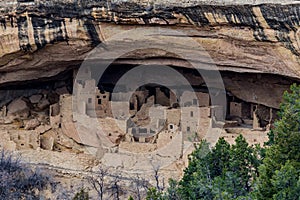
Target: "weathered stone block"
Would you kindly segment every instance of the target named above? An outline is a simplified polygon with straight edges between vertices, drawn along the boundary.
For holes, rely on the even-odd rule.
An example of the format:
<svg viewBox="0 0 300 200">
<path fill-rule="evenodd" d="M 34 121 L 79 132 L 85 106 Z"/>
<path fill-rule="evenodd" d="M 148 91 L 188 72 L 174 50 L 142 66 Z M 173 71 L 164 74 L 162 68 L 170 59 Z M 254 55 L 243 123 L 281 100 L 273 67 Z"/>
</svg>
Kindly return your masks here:
<svg viewBox="0 0 300 200">
<path fill-rule="evenodd" d="M 32 95 L 29 99 L 32 104 L 36 104 L 37 103 L 42 99 L 42 95 L 38 94 L 34 95 Z"/>
</svg>

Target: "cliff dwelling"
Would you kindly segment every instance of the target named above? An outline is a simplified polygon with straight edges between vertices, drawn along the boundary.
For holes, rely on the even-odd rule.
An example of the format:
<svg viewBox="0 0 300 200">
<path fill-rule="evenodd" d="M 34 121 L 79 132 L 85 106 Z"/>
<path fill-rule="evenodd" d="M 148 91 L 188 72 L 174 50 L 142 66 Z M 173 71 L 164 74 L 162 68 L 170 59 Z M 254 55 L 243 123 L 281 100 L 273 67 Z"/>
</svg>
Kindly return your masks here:
<svg viewBox="0 0 300 200">
<path fill-rule="evenodd" d="M 239 134 L 243 135 L 249 143 L 262 145 L 268 140 L 267 135 L 276 120 L 283 93 L 294 83 L 300 83 L 299 46 L 299 4 L 266 4 L 259 1 L 252 5 L 236 1 L 233 5 L 221 4 L 214 1 L 209 4 L 197 1 L 155 1 L 149 9 L 149 1 L 48 1 L 40 0 L 7 2 L 0 0 L 0 138 L 0 148 L 23 153 L 34 152 L 45 160 L 45 165 L 53 162 L 51 155 L 70 155 L 88 157 L 99 164 L 130 173 L 148 174 L 154 170 L 149 160 L 156 161 L 169 177 L 182 175 L 182 169 L 188 164 L 188 156 L 199 142 L 204 139 L 214 145 L 217 138 L 222 137 L 231 144 Z M 168 68 L 170 73 L 154 71 L 162 66 Z M 193 63 L 199 64 L 202 68 L 198 69 Z M 87 166 L 91 169 L 95 166 Z"/>
<path fill-rule="evenodd" d="M 174 67 L 188 79 L 195 82 L 190 92 L 184 85 L 174 85 L 170 88 L 155 84 L 144 85 L 131 92 L 130 90 L 114 91 L 115 80 L 129 69 L 135 67 L 131 65 L 124 65 L 123 72 L 117 67 L 121 64 L 113 64 L 98 83 L 92 78 L 91 69 L 82 70 L 79 74 L 76 70 L 63 73 L 45 82 L 41 88 L 38 81 L 33 82 L 27 87 L 21 89 L 14 85 L 6 87 L 11 89 L 1 91 L 10 95 L 11 100 L 2 101 L 1 122 L 7 134 L 11 132 L 16 132 L 16 136 L 6 136 L 12 149 L 43 148 L 54 150 L 60 150 L 65 145 L 61 138 L 61 133 L 67 138 L 66 142 L 79 143 L 73 147 L 77 151 L 82 151 L 80 144 L 92 146 L 96 149 L 103 145 L 99 139 L 99 132 L 89 139 L 81 139 L 87 135 L 80 136 L 80 128 L 76 130 L 76 124 L 79 118 L 74 120 L 74 115 L 84 116 L 83 123 L 90 119 L 97 119 L 99 123 L 105 124 L 105 129 L 100 135 L 105 136 L 107 143 L 101 154 L 112 151 L 118 151 L 118 148 L 131 152 L 152 152 L 163 147 L 172 141 L 178 134 L 182 134 L 182 138 L 177 145 L 181 146 L 185 142 L 198 142 L 207 137 L 207 133 L 210 128 L 219 128 L 225 130 L 222 134 L 230 139 L 234 138 L 234 133 L 239 132 L 249 134 L 258 132 L 262 133 L 269 129 L 276 118 L 280 100 L 280 95 L 269 98 L 272 94 L 283 93 L 294 80 L 276 75 L 226 72 L 221 72 L 226 90 L 226 106 L 211 104 L 211 95 L 218 95 L 208 90 L 203 79 L 195 71 Z M 273 89 L 272 81 L 282 80 L 285 84 Z M 259 138 L 254 139 L 249 142 L 265 141 L 266 134 L 260 134 Z M 89 130 L 88 127 L 81 127 L 85 131 Z M 51 137 L 50 142 L 44 138 Z M 264 89 L 260 86 L 263 81 Z M 22 136 L 18 133 L 23 131 Z M 182 156 L 182 151 L 178 156 Z"/>
</svg>

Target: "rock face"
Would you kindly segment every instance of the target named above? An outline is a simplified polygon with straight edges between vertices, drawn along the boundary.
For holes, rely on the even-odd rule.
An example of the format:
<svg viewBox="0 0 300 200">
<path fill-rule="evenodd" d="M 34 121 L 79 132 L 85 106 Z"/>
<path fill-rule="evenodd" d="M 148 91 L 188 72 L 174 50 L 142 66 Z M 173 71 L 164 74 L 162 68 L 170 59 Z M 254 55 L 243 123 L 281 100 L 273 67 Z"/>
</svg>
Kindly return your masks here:
<svg viewBox="0 0 300 200">
<path fill-rule="evenodd" d="M 144 146 L 136 146 L 120 141 L 123 137 L 111 122 L 113 119 L 92 120 L 87 117 L 79 116 L 73 121 L 71 97 L 62 95 L 72 91 L 72 77 L 88 54 L 98 45 L 123 32 L 140 28 L 163 31 L 170 29 L 179 32 L 172 35 L 164 34 L 163 38 L 167 41 L 171 39 L 175 41 L 184 37 L 191 38 L 205 50 L 213 60 L 208 65 L 215 64 L 222 75 L 228 98 L 240 100 L 244 103 L 258 104 L 254 118 L 263 118 L 265 125 L 272 121 L 273 114 L 279 107 L 282 94 L 294 82 L 300 82 L 300 1 L 281 0 L 225 0 L 221 1 L 195 0 L 126 0 L 21 0 L 0 0 L 0 109 L 0 117 L 13 116 L 2 123 L 6 125 L 0 132 L 2 139 L 0 146 L 10 150 L 45 149 L 36 153 L 28 152 L 30 158 L 34 157 L 37 163 L 54 164 L 60 168 L 85 169 L 93 165 L 82 159 L 82 163 L 70 162 L 70 157 L 77 158 L 72 154 L 62 158 L 60 153 L 49 151 L 76 152 L 80 157 L 87 158 L 81 152 L 94 152 L 97 158 L 102 158 L 103 164 L 125 170 L 129 169 L 134 172 L 143 167 L 145 171 L 151 171 L 153 167 L 149 161 L 149 157 L 157 159 L 163 158 L 164 163 L 159 163 L 164 167 L 170 164 L 177 165 L 176 160 L 187 155 L 193 148 L 192 143 L 182 143 L 179 149 L 179 136 L 174 137 L 176 143 L 170 143 L 160 151 L 132 156 L 126 149 L 135 148 L 140 151 Z M 114 81 L 121 77 L 122 73 L 140 64 L 161 64 L 171 66 L 184 75 L 194 88 L 201 90 L 205 87 L 205 81 L 194 71 L 190 65 L 170 48 L 170 52 L 161 49 L 147 48 L 153 43 L 160 43 L 155 36 L 152 40 L 142 41 L 146 48 L 130 52 L 116 60 L 109 70 L 113 76 L 106 79 Z M 232 128 L 240 123 L 238 118 L 226 123 L 227 129 L 222 136 L 233 141 L 235 135 L 243 130 Z M 142 106 L 145 101 L 144 94 L 136 96 L 136 107 L 143 107 L 136 113 L 137 117 L 145 119 L 142 123 L 147 122 L 146 116 L 149 111 Z M 249 131 L 244 135 L 252 142 L 264 142 L 265 138 L 261 132 Z M 126 49 L 128 44 L 135 45 L 135 41 L 124 38 L 116 44 L 115 52 L 119 52 L 120 48 Z M 211 110 L 206 110 L 205 119 L 201 121 L 203 127 L 208 127 L 211 123 L 208 116 Z M 100 122 L 104 130 L 90 129 Z M 138 42 L 143 40 L 137 32 L 135 37 Z M 189 47 L 181 50 L 189 55 Z M 22 124 L 12 119 L 21 118 Z M 153 105 L 156 98 L 147 103 Z M 159 98 L 166 99 L 162 92 Z M 195 61 L 203 61 L 194 56 Z M 63 100 L 58 102 L 59 94 Z M 84 134 L 78 135 L 78 130 Z M 115 148 L 120 142 L 120 148 Z M 185 151 L 182 156 L 181 148 Z M 98 143 L 99 137 L 102 144 Z M 253 120 L 252 124 L 259 120 Z"/>
<path fill-rule="evenodd" d="M 46 0 L 19 2 L 1 0 L 0 17 L 0 74 L 0 84 L 51 77 L 64 71 L 78 67 L 89 51 L 94 47 L 117 33 L 143 26 L 155 25 L 161 27 L 170 27 L 183 32 L 198 42 L 210 55 L 221 71 L 227 71 L 278 74 L 295 78 L 299 78 L 300 74 L 299 56 L 300 52 L 300 35 L 299 26 L 300 4 L 292 1 L 285 1 L 283 5 L 276 1 L 255 1 L 256 5 L 251 5 L 238 1 L 209 2 L 200 0 L 190 1 L 138 1 L 134 0 L 126 1 L 112 1 L 94 0 L 82 1 Z M 125 61 L 130 64 L 139 59 L 151 58 L 160 62 L 159 58 L 164 57 L 164 64 L 176 63 L 177 67 L 186 67 L 176 56 L 161 54 L 157 51 L 144 53 L 137 52 L 128 57 Z"/>
</svg>

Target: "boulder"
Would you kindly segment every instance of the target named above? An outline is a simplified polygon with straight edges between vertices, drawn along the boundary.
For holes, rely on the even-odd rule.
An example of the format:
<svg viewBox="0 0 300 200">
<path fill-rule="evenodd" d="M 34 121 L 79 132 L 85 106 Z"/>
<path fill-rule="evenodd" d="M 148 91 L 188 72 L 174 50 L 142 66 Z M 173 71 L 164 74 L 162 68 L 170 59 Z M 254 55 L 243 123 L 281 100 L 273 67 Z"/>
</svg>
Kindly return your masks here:
<svg viewBox="0 0 300 200">
<path fill-rule="evenodd" d="M 37 104 L 37 108 L 40 110 L 44 110 L 45 109 L 49 106 L 50 106 L 50 101 L 49 103 L 48 99 L 45 98 L 43 99 Z"/>
<path fill-rule="evenodd" d="M 79 144 L 81 144 L 93 147 L 97 147 L 101 146 L 101 143 L 97 134 L 97 130 L 93 129 L 93 127 L 88 127 L 90 126 L 86 125 L 80 123 L 66 122 L 62 122 L 61 125 L 63 134 L 72 139 Z"/>
<path fill-rule="evenodd" d="M 30 109 L 25 101 L 21 98 L 20 98 L 11 102 L 7 107 L 8 112 L 7 113 L 8 116 L 15 116 L 15 120 L 17 118 L 28 118 L 28 117 L 30 113 Z"/>
<path fill-rule="evenodd" d="M 60 95 L 59 95 L 55 92 L 51 91 L 47 96 L 47 98 L 50 103 L 50 104 L 54 104 L 58 102 L 60 97 Z"/>
<path fill-rule="evenodd" d="M 33 96 L 29 97 L 30 102 L 33 104 L 40 103 L 38 102 L 42 99 L 42 95 L 37 94 L 35 95 L 31 95 Z"/>
<path fill-rule="evenodd" d="M 66 86 L 58 88 L 54 91 L 59 95 L 68 94 L 70 93 L 67 88 Z"/>
<path fill-rule="evenodd" d="M 40 122 L 36 119 L 32 119 L 26 122 L 25 123 L 25 128 L 24 126 L 25 130 L 33 130 L 39 126 L 40 124 Z"/>
</svg>

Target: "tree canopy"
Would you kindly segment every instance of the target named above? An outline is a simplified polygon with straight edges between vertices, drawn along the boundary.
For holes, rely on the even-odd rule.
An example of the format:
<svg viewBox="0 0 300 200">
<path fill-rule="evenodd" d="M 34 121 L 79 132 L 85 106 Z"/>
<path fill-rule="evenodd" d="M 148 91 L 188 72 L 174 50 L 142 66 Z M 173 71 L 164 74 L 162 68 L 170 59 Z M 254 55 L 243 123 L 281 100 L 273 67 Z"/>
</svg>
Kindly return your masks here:
<svg viewBox="0 0 300 200">
<path fill-rule="evenodd" d="M 237 136 L 234 144 L 230 145 L 224 138 L 220 138 L 215 146 L 211 148 L 206 141 L 202 141 L 197 145 L 195 150 L 189 157 L 189 165 L 184 171 L 184 176 L 180 181 L 170 180 L 169 189 L 165 192 L 159 192 L 152 190 L 150 194 L 152 198 L 147 199 L 167 199 L 174 200 L 181 199 L 185 200 L 208 199 L 217 199 L 228 200 L 235 199 L 242 200 L 253 199 L 296 200 L 300 200 L 300 98 L 300 86 L 295 84 L 291 86 L 290 91 L 286 91 L 283 96 L 283 101 L 280 107 L 279 115 L 279 119 L 275 122 L 274 127 L 268 134 L 269 140 L 262 149 L 259 145 L 254 146 L 250 146 L 242 135 Z"/>
</svg>

